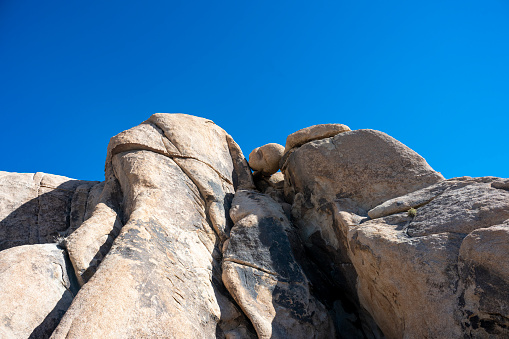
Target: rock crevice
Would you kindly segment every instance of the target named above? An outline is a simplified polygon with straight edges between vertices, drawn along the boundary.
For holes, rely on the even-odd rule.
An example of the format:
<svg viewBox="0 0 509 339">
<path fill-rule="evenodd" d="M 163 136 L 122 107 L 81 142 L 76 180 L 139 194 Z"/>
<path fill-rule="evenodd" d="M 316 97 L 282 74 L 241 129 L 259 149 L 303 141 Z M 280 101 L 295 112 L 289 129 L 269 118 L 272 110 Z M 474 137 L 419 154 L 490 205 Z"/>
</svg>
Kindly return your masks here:
<svg viewBox="0 0 509 339">
<path fill-rule="evenodd" d="M 0 301 L 0 337 L 13 338 L 349 338 L 501 338 L 509 336 L 509 179 L 490 177 L 445 179 L 414 151 L 382 132 L 371 130 L 352 130 L 341 124 L 315 125 L 289 135 L 286 147 L 271 143 L 252 150 L 249 163 L 232 137 L 210 120 L 187 115 L 157 113 L 141 124 L 112 137 L 108 146 L 104 182 L 81 181 L 44 173 L 28 174 L 0 172 Z"/>
</svg>

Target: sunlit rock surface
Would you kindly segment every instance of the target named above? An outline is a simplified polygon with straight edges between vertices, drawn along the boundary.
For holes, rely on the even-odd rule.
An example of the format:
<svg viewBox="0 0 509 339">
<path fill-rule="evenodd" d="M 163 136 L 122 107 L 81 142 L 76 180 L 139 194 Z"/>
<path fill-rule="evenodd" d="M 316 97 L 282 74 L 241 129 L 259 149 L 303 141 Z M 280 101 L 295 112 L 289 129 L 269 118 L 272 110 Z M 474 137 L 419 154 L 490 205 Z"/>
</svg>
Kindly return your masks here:
<svg viewBox="0 0 509 339">
<path fill-rule="evenodd" d="M 83 181 L 42 173 L 29 174 L 0 172 L 0 337 L 10 338 L 392 338 L 509 338 L 509 180 L 495 177 L 445 179 L 414 151 L 382 132 L 371 130 L 352 131 L 343 124 L 314 125 L 289 135 L 285 147 L 272 143 L 253 150 L 249 165 L 232 137 L 210 120 L 182 114 L 157 113 L 143 123 L 113 137 L 107 149 L 104 183 Z"/>
</svg>

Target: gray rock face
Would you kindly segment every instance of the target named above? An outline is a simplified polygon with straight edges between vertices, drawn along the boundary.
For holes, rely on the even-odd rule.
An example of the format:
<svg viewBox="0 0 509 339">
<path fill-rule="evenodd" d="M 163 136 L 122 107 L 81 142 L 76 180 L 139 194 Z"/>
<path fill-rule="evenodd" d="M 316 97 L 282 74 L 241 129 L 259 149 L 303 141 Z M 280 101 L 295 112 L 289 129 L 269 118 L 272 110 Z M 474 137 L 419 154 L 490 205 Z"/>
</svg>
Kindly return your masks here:
<svg viewBox="0 0 509 339">
<path fill-rule="evenodd" d="M 298 239 L 280 205 L 266 195 L 251 191 L 237 191 L 230 212 L 231 217 L 235 224 L 231 232 L 231 236 L 225 245 L 223 264 L 223 280 L 229 291 L 251 321 L 257 332 L 259 338 L 334 338 L 334 329 L 325 307 L 310 294 L 309 283 L 304 273 L 294 257 L 290 238 Z"/>
<path fill-rule="evenodd" d="M 508 336 L 509 301 L 507 297 L 509 272 L 502 257 L 509 254 L 507 243 L 509 214 L 509 192 L 491 187 L 496 178 L 460 178 L 447 181 L 433 187 L 418 191 L 397 199 L 403 201 L 423 201 L 419 197 L 428 195 L 430 191 L 437 191 L 437 187 L 443 189 L 432 200 L 418 208 L 416 216 L 412 218 L 405 213 L 399 213 L 355 224 L 345 211 L 338 217 L 341 230 L 348 238 L 348 254 L 358 275 L 357 292 L 362 304 L 372 315 L 386 336 L 396 338 L 411 337 L 450 338 L 468 335 L 476 338 L 503 337 Z"/>
<path fill-rule="evenodd" d="M 77 290 L 77 284 L 72 282 L 72 276 L 68 275 L 68 268 L 73 273 L 64 250 L 53 244 L 40 244 L 20 246 L 1 251 L 0 256 L 0 337 L 5 339 L 32 338 L 48 338 L 55 328 L 71 303 Z"/>
<path fill-rule="evenodd" d="M 413 151 L 382 132 L 367 130 L 352 131 L 340 124 L 310 126 L 289 136 L 282 159 L 282 146 L 260 148 L 263 162 L 254 175 L 235 140 L 210 120 L 185 115 L 157 113 L 143 123 L 111 138 L 107 151 L 104 183 L 81 181 L 42 173 L 26 174 L 0 172 L 0 266 L 0 337 L 4 338 L 256 338 L 509 338 L 509 179 L 464 177 L 446 180 Z"/>
<path fill-rule="evenodd" d="M 76 180 L 61 176 L 42 173 L 16 173 L 0 172 L 0 250 L 27 244 L 52 243 L 58 236 L 64 236 L 73 231 L 82 223 L 88 210 L 93 209 L 95 201 L 88 193 L 100 182 Z"/>
<path fill-rule="evenodd" d="M 460 281 L 459 308 L 461 312 L 458 320 L 464 333 L 474 338 L 495 337 L 509 337 L 509 267 L 507 259 L 509 252 L 509 221 L 506 220 L 503 224 L 477 229 L 464 238 L 460 248 L 458 265 Z"/>
</svg>

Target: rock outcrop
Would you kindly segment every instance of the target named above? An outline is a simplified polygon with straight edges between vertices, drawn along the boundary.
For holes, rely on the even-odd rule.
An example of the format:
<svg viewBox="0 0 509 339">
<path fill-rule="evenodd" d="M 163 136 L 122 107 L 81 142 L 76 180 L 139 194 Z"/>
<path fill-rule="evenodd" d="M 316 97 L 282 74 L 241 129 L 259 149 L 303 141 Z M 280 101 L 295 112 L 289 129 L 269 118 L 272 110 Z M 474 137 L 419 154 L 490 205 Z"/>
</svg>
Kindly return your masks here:
<svg viewBox="0 0 509 339">
<path fill-rule="evenodd" d="M 0 298 L 1 302 L 0 313 L 1 324 L 0 329 L 0 337 L 6 339 L 31 338 L 48 338 L 52 333 L 71 303 L 78 289 L 70 263 L 64 250 L 55 244 L 20 245 L 0 252 Z"/>
<path fill-rule="evenodd" d="M 335 137 L 307 143 L 289 154 L 282 165 L 285 178 L 285 192 L 287 200 L 293 202 L 292 211 L 295 223 L 314 260 L 325 270 L 330 270 L 330 276 L 337 287 L 349 292 L 350 300 L 356 307 L 358 316 L 365 319 L 365 325 L 375 323 L 388 338 L 435 338 L 507 336 L 507 302 L 493 303 L 481 310 L 479 300 L 487 300 L 482 291 L 493 284 L 492 292 L 497 295 L 496 300 L 507 300 L 505 291 L 509 286 L 502 278 L 496 285 L 490 279 L 491 270 L 482 277 L 474 272 L 481 270 L 475 259 L 463 259 L 467 256 L 478 259 L 484 256 L 470 245 L 468 251 L 461 250 L 464 238 L 467 244 L 478 238 L 476 229 L 496 227 L 496 232 L 502 236 L 505 221 L 509 219 L 509 193 L 504 187 L 506 181 L 495 178 L 459 178 L 446 181 L 417 154 L 395 140 L 380 132 L 368 130 L 341 133 Z M 506 247 L 500 245 L 492 251 L 493 255 L 509 254 Z M 377 329 L 372 327 L 364 332 L 376 335 Z M 413 207 L 417 210 L 414 218 L 407 211 Z"/>
<path fill-rule="evenodd" d="M 309 283 L 302 269 L 294 257 L 292 246 L 300 246 L 300 242 L 285 215 L 281 206 L 267 195 L 251 191 L 240 190 L 235 195 L 230 213 L 234 226 L 224 248 L 223 267 L 223 280 L 227 288 L 249 318 L 256 330 L 259 338 L 334 338 L 332 324 L 324 306 L 311 295 Z"/>
<path fill-rule="evenodd" d="M 95 206 L 102 187 L 100 182 L 76 180 L 61 176 L 42 173 L 12 173 L 0 171 L 0 251 L 11 247 L 29 244 L 52 243 L 56 238 L 65 236 L 79 227 L 82 222 L 88 217 Z"/>
<path fill-rule="evenodd" d="M 252 327 L 226 291 L 221 279 L 221 249 L 230 232 L 231 222 L 226 218 L 236 186 L 249 186 L 253 184 L 237 181 L 246 175 L 236 172 L 247 169 L 247 164 L 234 164 L 230 151 L 234 146 L 224 131 L 209 120 L 183 115 L 156 114 L 142 124 L 111 139 L 105 171 L 111 168 L 114 175 L 105 184 L 105 188 L 111 184 L 114 193 L 117 180 L 123 195 L 123 200 L 111 204 L 113 212 L 118 204 L 123 206 L 121 231 L 93 277 L 83 287 L 53 335 L 53 338 L 129 338 L 152 337 L 163 338 L 231 336 L 252 336 Z M 96 227 L 97 223 L 84 223 L 81 227 L 91 227 L 96 235 L 94 239 L 104 239 L 104 245 L 96 244 L 99 253 L 101 246 L 109 247 L 109 236 L 115 237 L 116 222 L 113 213 L 103 220 L 110 226 L 104 230 Z M 71 259 L 76 262 L 70 250 Z"/>
<path fill-rule="evenodd" d="M 279 170 L 279 163 L 284 153 L 284 146 L 274 143 L 270 143 L 257 148 L 256 148 L 250 153 L 249 158 L 249 164 L 251 168 L 255 171 L 259 171 L 263 175 L 269 176 L 275 173 Z"/>
<path fill-rule="evenodd" d="M 507 276 L 493 263 L 505 261 L 502 256 L 508 254 L 509 246 L 502 243 L 507 237 L 509 214 L 509 191 L 492 188 L 493 178 L 464 179 L 438 183 L 442 190 L 430 201 L 423 204 L 419 198 L 415 217 L 408 216 L 406 212 L 392 214 L 385 217 L 358 223 L 352 222 L 355 218 L 345 212 L 339 212 L 340 228 L 347 238 L 348 254 L 357 273 L 357 292 L 362 306 L 370 312 L 385 335 L 392 338 L 405 337 L 458 338 L 467 333 L 470 337 L 481 338 L 490 336 L 505 337 L 509 335 L 507 287 Z M 414 199 L 420 195 L 419 191 L 412 194 Z M 497 267 L 489 269 L 488 262 Z M 429 190 L 425 189 L 423 195 L 427 194 Z"/>
<path fill-rule="evenodd" d="M 210 120 L 182 114 L 157 114 L 143 123 L 113 137 L 108 144 L 104 182 L 81 181 L 43 173 L 27 174 L 0 172 L 0 336 L 7 338 L 420 338 L 501 338 L 509 336 L 509 179 L 489 177 L 445 179 L 414 151 L 382 132 L 370 130 L 351 130 L 343 124 L 314 125 L 289 135 L 285 146 L 270 144 L 254 149 L 248 162 L 232 137 Z"/>
<path fill-rule="evenodd" d="M 335 136 L 336 135 L 343 132 L 350 131 L 350 129 L 348 126 L 341 124 L 321 124 L 304 128 L 289 135 L 286 140 L 285 150 L 284 151 L 285 153 L 289 151 L 294 147 L 298 147 L 310 141 L 322 139 Z"/>
</svg>

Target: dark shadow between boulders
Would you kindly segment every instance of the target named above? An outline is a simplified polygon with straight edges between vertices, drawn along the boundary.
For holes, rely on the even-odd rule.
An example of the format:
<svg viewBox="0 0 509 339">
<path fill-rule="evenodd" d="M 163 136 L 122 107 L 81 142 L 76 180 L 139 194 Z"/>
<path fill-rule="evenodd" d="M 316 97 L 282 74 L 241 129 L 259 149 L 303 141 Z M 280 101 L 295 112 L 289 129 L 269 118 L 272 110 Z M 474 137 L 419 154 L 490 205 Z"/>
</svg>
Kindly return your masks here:
<svg viewBox="0 0 509 339">
<path fill-rule="evenodd" d="M 23 204 L 0 221 L 0 251 L 17 246 L 34 244 L 57 243 L 59 238 L 68 236 L 71 224 L 71 202 L 76 189 L 81 184 L 86 183 L 86 181 L 76 180 L 70 180 L 56 187 L 51 191 L 40 195 Z M 45 210 L 45 206 L 51 206 L 53 210 Z M 69 187 L 74 188 L 69 191 Z"/>
</svg>

